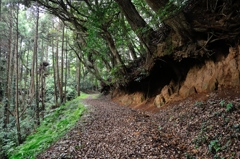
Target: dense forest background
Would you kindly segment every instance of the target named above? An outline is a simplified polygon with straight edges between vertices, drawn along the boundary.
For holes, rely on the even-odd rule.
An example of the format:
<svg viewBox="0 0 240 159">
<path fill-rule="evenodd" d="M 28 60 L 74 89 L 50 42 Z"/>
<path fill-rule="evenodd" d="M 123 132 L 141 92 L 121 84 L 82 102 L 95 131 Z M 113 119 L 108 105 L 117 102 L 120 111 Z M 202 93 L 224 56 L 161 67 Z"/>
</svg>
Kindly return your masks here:
<svg viewBox="0 0 240 159">
<path fill-rule="evenodd" d="M 58 18 L 49 14 L 42 8 L 37 5 L 30 7 L 26 7 L 22 2 L 14 1 L 2 1 L 1 6 L 0 41 L 1 39 L 0 66 L 0 128 L 0 158 L 6 155 L 7 151 L 11 150 L 16 146 L 23 142 L 28 135 L 32 133 L 49 112 L 56 108 L 67 101 L 72 99 L 80 95 L 80 91 L 96 91 L 98 86 L 98 82 L 93 76 L 79 60 L 75 54 L 81 53 L 77 49 L 74 40 L 75 36 L 73 32 L 70 28 L 65 27 L 64 23 Z"/>
<path fill-rule="evenodd" d="M 94 91 L 98 90 L 106 94 L 113 90 L 119 90 L 125 93 L 142 92 L 145 98 L 156 96 L 166 84 L 172 83 L 171 91 L 178 92 L 181 84 L 190 68 L 196 65 L 200 65 L 206 59 L 217 60 L 217 51 L 221 50 L 223 54 L 228 52 L 229 46 L 235 46 L 239 44 L 240 22 L 240 2 L 236 0 L 116 0 L 39 0 L 27 1 L 1 0 L 0 5 L 0 105 L 0 149 L 3 156 L 10 149 L 22 143 L 26 137 L 40 124 L 48 112 L 80 94 L 80 91 Z"/>
</svg>

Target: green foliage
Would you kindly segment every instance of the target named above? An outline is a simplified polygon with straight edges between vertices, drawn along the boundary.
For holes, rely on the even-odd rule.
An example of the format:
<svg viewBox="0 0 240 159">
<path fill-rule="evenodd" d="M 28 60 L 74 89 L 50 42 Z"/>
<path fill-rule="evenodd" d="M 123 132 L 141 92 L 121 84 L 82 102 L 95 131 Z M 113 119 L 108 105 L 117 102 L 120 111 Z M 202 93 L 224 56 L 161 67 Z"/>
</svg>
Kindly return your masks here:
<svg viewBox="0 0 240 159">
<path fill-rule="evenodd" d="M 12 128 L 11 124 L 9 124 L 7 129 L 2 129 L 0 132 L 0 156 L 6 156 L 6 152 L 9 151 L 13 151 L 15 146 L 17 145 L 16 133 L 16 129 L 14 128 Z M 1 125 L 0 125 L 1 127 L 3 126 Z"/>
<path fill-rule="evenodd" d="M 27 137 L 26 141 L 21 145 L 17 147 L 16 148 L 15 150 L 11 149 L 8 150 L 8 155 L 10 159 L 17 159 L 15 158 L 21 159 L 30 158 L 34 158 L 42 151 L 49 147 L 51 143 L 52 143 L 58 139 L 66 133 L 69 129 L 73 127 L 75 123 L 79 120 L 79 118 L 83 112 L 84 112 L 85 108 L 81 103 L 79 103 L 81 99 L 88 97 L 86 96 L 88 95 L 84 94 L 82 96 L 75 99 L 61 106 L 51 113 L 47 115 L 43 122 L 41 124 L 37 129 L 35 133 Z"/>
<path fill-rule="evenodd" d="M 226 106 L 226 111 L 228 112 L 232 110 L 233 108 L 233 104 L 232 103 L 228 103 Z"/>
<path fill-rule="evenodd" d="M 66 92 L 66 99 L 69 100 L 70 100 L 76 97 L 77 95 L 77 93 L 76 88 L 68 86 L 67 85 Z"/>
<path fill-rule="evenodd" d="M 200 106 L 204 104 L 202 101 L 196 101 L 194 105 L 196 106 Z"/>
<path fill-rule="evenodd" d="M 201 129 L 201 130 L 196 139 L 194 141 L 196 149 L 197 148 L 203 144 L 206 143 L 207 139 L 206 133 L 205 135 L 207 129 L 205 121 L 203 124 L 202 122 Z"/>
<path fill-rule="evenodd" d="M 222 100 L 219 104 L 223 107 L 225 104 L 225 100 Z"/>
<path fill-rule="evenodd" d="M 158 11 L 158 15 L 162 21 L 163 21 L 178 13 L 180 11 L 187 1 L 188 0 L 171 0 L 165 5 L 166 6 L 162 8 Z"/>
<path fill-rule="evenodd" d="M 54 91 L 54 80 L 53 76 L 49 76 L 48 78 L 47 76 L 46 85 L 46 99 L 45 99 L 48 106 L 54 105 L 55 104 L 54 101 L 54 96 L 53 96 L 55 92 Z M 76 89 L 75 84 L 76 86 L 75 79 L 71 78 L 68 78 L 66 92 L 66 99 L 69 100 L 74 99 L 77 95 Z"/>
<path fill-rule="evenodd" d="M 233 103 L 229 102 L 231 103 L 226 104 L 225 100 L 223 100 L 219 103 L 221 107 L 225 107 L 224 106 L 226 107 L 226 112 L 229 112 L 233 110 L 234 108 L 234 107 Z"/>
<path fill-rule="evenodd" d="M 108 74 L 109 77 L 107 78 L 111 78 L 111 82 L 115 83 L 118 82 L 124 83 L 125 79 L 126 81 L 126 76 L 122 74 L 121 75 L 122 69 L 122 65 L 118 64 L 120 65 L 117 65 L 113 68 L 111 70 L 109 76 Z"/>
<path fill-rule="evenodd" d="M 217 139 L 215 140 L 210 141 L 209 146 L 208 144 L 208 148 L 210 152 L 215 154 L 217 152 L 220 150 L 221 150 L 221 146 L 218 140 Z"/>
<path fill-rule="evenodd" d="M 7 71 L 6 71 L 9 53 L 8 46 L 12 46 L 12 52 L 15 52 L 16 41 L 17 33 L 19 36 L 19 65 L 15 68 L 19 68 L 19 72 L 21 72 L 21 76 L 19 76 L 19 89 L 23 90 L 19 96 L 19 110 L 21 115 L 20 122 L 22 140 L 24 141 L 29 134 L 36 128 L 35 119 L 36 121 L 36 108 L 35 97 L 29 97 L 30 78 L 31 79 L 30 73 L 32 69 L 32 56 L 33 52 L 36 23 L 36 6 L 27 9 L 21 6 L 18 13 L 18 24 L 16 24 L 16 16 L 17 14 L 16 9 L 17 5 L 7 4 L 5 2 L 2 4 L 0 30 L 0 34 L 3 45 L 6 46 L 0 54 L 0 131 L 0 158 L 6 154 L 7 150 L 10 154 L 17 145 L 16 124 L 16 118 L 10 114 L 9 123 L 5 129 L 3 129 L 4 108 L 3 107 L 6 102 L 5 92 L 6 86 L 9 86 L 11 92 L 10 98 L 7 100 L 10 105 L 9 110 L 15 115 L 15 93 L 16 87 L 15 78 L 17 77 L 14 72 L 12 78 L 10 85 L 7 82 Z M 56 51 L 52 47 L 52 39 L 58 36 L 60 42 L 61 33 L 59 30 L 59 19 L 53 17 L 41 12 L 41 15 L 39 21 L 38 58 L 38 65 L 40 62 L 41 56 L 43 53 L 43 59 L 50 62 L 50 66 L 47 68 L 52 76 L 53 73 L 53 68 L 51 63 L 52 59 L 52 53 Z M 67 60 L 70 67 L 68 71 L 66 94 L 66 98 L 69 100 L 73 99 L 77 96 L 75 76 L 75 70 L 76 57 L 72 55 L 68 48 L 66 48 L 68 56 Z M 54 87 L 53 76 L 46 77 L 46 93 L 44 97 L 45 106 L 44 115 L 50 116 L 48 111 L 52 111 L 51 106 L 55 104 L 54 97 Z M 65 34 L 68 37 L 71 32 L 67 27 Z M 56 38 L 54 42 L 54 47 L 56 47 Z M 18 26 L 18 34 L 16 31 L 16 26 Z M 72 42 L 71 37 L 67 41 Z M 42 108 L 42 103 L 40 103 L 40 108 Z M 16 60 L 12 60 L 13 64 Z M 14 67 L 16 65 L 10 64 Z M 68 47 L 67 44 L 64 46 Z"/>
<path fill-rule="evenodd" d="M 193 156 L 187 152 L 185 154 L 186 159 L 194 159 L 197 158 Z"/>
</svg>

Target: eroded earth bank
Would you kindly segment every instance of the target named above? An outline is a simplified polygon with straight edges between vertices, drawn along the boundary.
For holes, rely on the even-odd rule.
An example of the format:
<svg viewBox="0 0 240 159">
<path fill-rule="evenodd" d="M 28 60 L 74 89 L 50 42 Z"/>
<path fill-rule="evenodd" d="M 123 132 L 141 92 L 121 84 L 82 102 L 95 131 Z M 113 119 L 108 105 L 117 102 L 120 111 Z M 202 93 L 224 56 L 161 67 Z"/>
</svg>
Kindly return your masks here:
<svg viewBox="0 0 240 159">
<path fill-rule="evenodd" d="M 148 77 L 144 79 L 140 82 L 136 80 L 132 82 L 128 85 L 127 89 L 120 89 L 113 92 L 112 95 L 114 100 L 122 105 L 137 107 L 147 110 L 150 106 L 146 107 L 146 104 L 153 105 L 150 107 L 160 107 L 171 102 L 181 100 L 193 95 L 196 95 L 200 93 L 209 93 L 217 90 L 221 92 L 223 90 L 230 87 L 233 88 L 240 86 L 240 45 L 235 46 L 237 47 L 232 47 L 220 45 L 219 47 L 211 57 L 212 58 L 192 59 L 185 59 L 180 62 L 172 61 L 161 61 L 161 64 L 155 63 L 155 65 L 152 69 Z"/>
</svg>

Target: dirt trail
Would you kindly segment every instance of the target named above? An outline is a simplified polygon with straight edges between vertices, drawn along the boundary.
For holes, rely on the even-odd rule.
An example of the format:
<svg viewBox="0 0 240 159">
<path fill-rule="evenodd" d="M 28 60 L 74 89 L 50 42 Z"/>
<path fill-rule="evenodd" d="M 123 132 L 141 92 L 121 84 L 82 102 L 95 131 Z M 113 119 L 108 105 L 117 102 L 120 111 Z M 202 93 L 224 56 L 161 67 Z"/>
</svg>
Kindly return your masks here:
<svg viewBox="0 0 240 159">
<path fill-rule="evenodd" d="M 166 147 L 160 137 L 159 126 L 155 118 L 151 115 L 124 107 L 118 105 L 105 98 L 101 98 L 97 99 L 88 99 L 84 101 L 90 108 L 91 112 L 83 117 L 83 120 L 79 121 L 76 127 L 63 138 L 48 149 L 45 153 L 41 154 L 38 158 L 105 158 L 155 158 L 159 158 L 159 156 L 166 157 L 173 155 L 181 156 L 181 150 L 179 150 L 174 146 Z"/>
<path fill-rule="evenodd" d="M 209 101 L 202 101 L 194 105 L 190 100 L 185 100 L 172 107 L 166 108 L 157 114 L 153 114 L 136 110 L 118 105 L 112 102 L 109 98 L 103 97 L 97 99 L 89 98 L 84 101 L 89 108 L 90 112 L 85 114 L 75 127 L 60 140 L 53 145 L 38 157 L 42 159 L 58 159 L 62 158 L 83 159 L 108 159 L 118 158 L 135 159 L 140 158 L 148 159 L 153 158 L 157 159 L 161 158 L 165 159 L 200 158 L 228 157 L 237 158 L 240 156 L 240 125 L 239 127 L 240 119 L 239 98 L 237 97 L 232 101 L 233 109 L 231 113 L 225 112 L 226 110 L 218 104 L 222 100 L 217 98 L 216 93 L 209 96 Z M 221 113 L 224 113 L 224 119 L 228 120 L 226 124 L 222 117 Z"/>
</svg>

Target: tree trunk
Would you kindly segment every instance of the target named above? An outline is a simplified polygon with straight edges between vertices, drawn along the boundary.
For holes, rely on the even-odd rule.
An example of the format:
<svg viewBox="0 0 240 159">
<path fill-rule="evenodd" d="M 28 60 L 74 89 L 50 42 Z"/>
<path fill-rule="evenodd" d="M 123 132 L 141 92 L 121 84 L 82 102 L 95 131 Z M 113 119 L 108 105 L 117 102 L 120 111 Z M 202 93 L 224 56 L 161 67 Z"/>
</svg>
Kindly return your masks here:
<svg viewBox="0 0 240 159">
<path fill-rule="evenodd" d="M 56 74 L 56 70 L 55 66 L 56 62 L 54 54 L 54 41 L 52 38 L 52 58 L 53 68 L 54 82 L 54 93 L 55 103 L 55 107 L 58 107 L 58 94 L 57 89 Z"/>
<path fill-rule="evenodd" d="M 64 103 L 66 103 L 67 97 L 67 83 L 68 69 L 68 62 L 67 49 L 68 37 L 66 37 L 65 48 L 66 52 L 65 50 L 65 63 L 66 61 L 65 66 L 65 85 L 64 89 L 65 87 L 64 92 L 65 96 L 64 101 Z"/>
<path fill-rule="evenodd" d="M 38 65 L 38 58 L 37 54 L 38 48 L 38 35 L 39 19 L 39 8 L 37 5 L 37 10 L 36 25 L 35 37 L 34 42 L 34 52 L 35 58 L 36 78 L 36 88 L 35 93 L 36 91 L 36 97 L 35 95 L 36 99 L 36 124 L 39 125 L 40 125 L 40 116 L 39 101 L 39 75 L 38 77 L 39 72 L 37 71 Z"/>
<path fill-rule="evenodd" d="M 121 19 L 122 25 L 121 23 L 123 30 L 123 35 L 125 39 L 125 40 L 127 43 L 128 48 L 130 52 L 130 59 L 135 60 L 137 59 L 137 57 L 136 53 L 134 49 L 134 47 L 131 40 L 130 36 L 128 35 L 128 31 L 124 16 L 122 13 L 121 16 L 122 14 Z"/>
<path fill-rule="evenodd" d="M 99 52 L 95 50 L 93 50 L 95 54 L 99 55 L 101 57 L 98 57 L 102 60 L 106 67 L 107 71 L 109 71 L 115 66 L 112 65 L 111 67 L 112 62 L 113 61 L 109 62 L 109 59 L 108 59 L 107 60 L 105 55 L 104 57 L 104 55 Z M 110 60 L 112 59 L 110 58 L 112 57 L 107 56 L 107 57 L 111 59 Z"/>
<path fill-rule="evenodd" d="M 137 59 L 137 56 L 133 46 L 131 42 L 130 43 L 129 41 L 128 46 L 130 53 L 132 59 L 135 60 Z"/>
<path fill-rule="evenodd" d="M 193 37 L 192 29 L 185 16 L 183 12 L 182 11 L 178 11 L 177 10 L 177 6 L 176 6 L 172 3 L 169 2 L 169 0 L 145 0 L 147 3 L 152 9 L 152 10 L 158 14 L 160 12 L 168 5 L 171 5 L 171 7 L 166 11 L 170 13 L 172 12 L 173 15 L 169 15 L 166 19 L 163 19 L 163 22 L 173 29 L 179 37 L 179 40 L 180 38 L 182 44 L 190 40 L 191 42 L 192 40 L 192 35 Z M 174 13 L 174 11 L 177 11 L 177 12 L 177 14 Z"/>
<path fill-rule="evenodd" d="M 22 143 L 20 126 L 19 107 L 19 61 L 18 44 L 18 37 L 19 39 L 18 32 L 19 32 L 18 27 L 18 17 L 19 3 L 17 6 L 16 24 L 16 50 L 15 48 L 16 54 L 16 62 L 15 66 L 16 76 L 16 86 L 15 105 L 16 119 L 17 135 L 18 145 L 20 145 Z"/>
<path fill-rule="evenodd" d="M 64 96 L 63 91 L 63 81 L 64 77 L 63 79 L 64 71 L 63 73 L 64 67 L 64 30 L 65 28 L 63 23 L 62 26 L 63 24 L 62 33 L 62 41 L 61 56 L 61 88 L 60 88 L 62 93 L 60 99 L 61 99 L 61 103 L 65 102 L 64 101 L 64 98 L 66 98 L 66 93 Z"/>
<path fill-rule="evenodd" d="M 41 108 L 41 112 L 42 120 L 44 119 L 45 103 L 44 100 L 45 102 L 45 73 L 46 73 L 44 68 L 45 66 L 43 64 L 44 60 L 43 62 L 44 53 L 44 49 L 43 38 L 42 41 L 42 49 L 41 58 L 40 71 L 39 69 L 40 73 L 40 78 L 41 82 L 40 87 L 41 87 L 40 91 L 41 89 L 40 95 L 41 93 L 41 104 L 42 104 Z"/>
<path fill-rule="evenodd" d="M 80 84 L 81 70 L 81 64 L 79 59 L 77 59 L 76 62 L 76 77 L 77 89 L 77 93 L 79 97 L 80 95 Z"/>
<path fill-rule="evenodd" d="M 60 78 L 59 63 L 59 51 L 58 44 L 59 42 L 57 37 L 57 41 L 55 42 L 57 42 L 56 49 L 56 61 L 55 65 L 56 75 L 57 83 L 59 94 L 60 99 L 60 103 L 62 103 L 62 95 L 63 97 L 62 92 L 62 87 Z"/>
<path fill-rule="evenodd" d="M 144 20 L 139 14 L 135 7 L 132 3 L 131 0 L 115 0 L 118 5 L 119 5 L 120 9 L 124 14 L 126 18 L 132 29 L 136 34 L 141 41 L 147 48 L 150 55 L 154 54 L 157 48 L 157 45 L 152 42 L 153 39 L 157 38 L 154 30 L 149 26 L 147 24 Z"/>
<path fill-rule="evenodd" d="M 79 54 L 78 51 L 76 51 L 70 44 L 71 50 L 72 48 L 74 52 L 77 57 L 83 65 L 87 68 L 89 72 L 93 74 L 98 80 L 104 83 L 106 83 L 108 82 L 104 79 L 102 77 L 99 72 L 98 68 L 95 66 L 94 61 L 90 61 L 86 59 L 84 59 L 84 57 Z M 83 39 L 82 35 L 78 34 L 77 37 L 77 38 L 81 39 L 80 40 L 83 45 L 83 46 L 87 46 L 87 45 L 84 38 Z M 77 44 L 77 45 L 80 51 L 82 49 L 80 44 L 78 43 Z M 91 59 L 91 54 L 94 54 L 95 53 L 93 49 L 92 52 L 89 53 Z M 78 42 L 80 41 L 76 41 Z"/>
<path fill-rule="evenodd" d="M 20 118 L 23 115 L 26 110 L 28 106 L 28 101 L 27 96 L 28 98 L 29 94 L 27 90 L 27 86 L 29 73 L 29 70 L 27 66 L 29 65 L 29 57 L 30 47 L 28 47 L 26 51 L 26 64 L 23 64 L 24 63 L 22 58 L 22 66 L 20 67 L 23 67 L 24 66 L 26 70 L 22 73 L 22 77 L 21 80 L 23 80 L 22 92 L 24 93 L 21 94 L 21 98 L 22 98 L 20 102 L 22 107 L 21 112 Z M 29 41 L 27 45 L 30 45 L 30 43 Z"/>
<path fill-rule="evenodd" d="M 101 56 L 101 59 L 105 65 L 108 72 L 109 71 L 110 72 L 113 67 L 112 65 L 111 67 L 109 60 L 107 59 L 103 56 Z"/>
<path fill-rule="evenodd" d="M 49 48 L 49 46 L 52 44 L 48 44 L 50 45 L 47 45 L 46 51 L 44 55 L 45 59 L 44 61 L 48 61 L 49 55 L 49 50 L 48 52 Z"/>
<path fill-rule="evenodd" d="M 90 63 L 92 64 L 91 67 L 87 64 L 87 60 L 81 58 L 79 54 L 78 54 L 76 50 L 74 50 L 74 52 L 77 57 L 83 65 L 87 68 L 89 72 L 93 74 L 96 78 L 97 79 L 101 82 L 106 84 L 108 83 L 107 81 L 103 79 L 98 70 L 98 68 L 93 64 L 95 63 Z"/>
<path fill-rule="evenodd" d="M 112 36 L 106 28 L 103 28 L 104 33 L 105 33 L 103 38 L 106 40 L 110 49 L 115 61 L 114 63 L 117 63 L 117 65 L 121 65 L 123 67 L 124 71 L 125 73 L 126 71 L 125 72 L 126 68 L 126 67 L 122 59 L 121 58 L 121 57 L 118 51 L 117 50 L 116 45 L 115 47 L 115 43 L 112 37 Z"/>
<path fill-rule="evenodd" d="M 9 31 L 8 46 L 7 63 L 7 77 L 6 84 L 7 82 L 6 86 L 5 91 L 6 89 L 5 94 L 5 99 L 6 97 L 4 108 L 4 121 L 3 128 L 7 128 L 7 124 L 9 123 L 9 116 L 10 118 L 9 111 L 10 103 L 11 99 L 10 101 L 11 87 L 11 76 L 12 72 L 11 74 L 12 55 L 13 57 L 12 52 L 12 32 L 13 26 L 12 22 L 13 24 L 12 18 L 13 20 L 12 13 L 12 9 L 10 12 L 10 18 Z"/>
<path fill-rule="evenodd" d="M 31 74 L 30 72 L 31 76 L 30 74 L 31 78 L 30 81 L 29 96 L 30 100 L 28 101 L 31 102 L 33 98 L 35 95 L 35 70 L 36 62 L 35 64 L 37 54 L 36 56 L 36 53 L 35 55 L 36 51 L 34 51 L 32 57 L 32 61 Z M 27 103 L 30 105 L 32 103 Z"/>
</svg>

